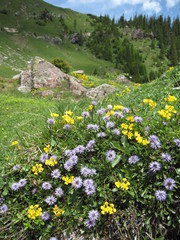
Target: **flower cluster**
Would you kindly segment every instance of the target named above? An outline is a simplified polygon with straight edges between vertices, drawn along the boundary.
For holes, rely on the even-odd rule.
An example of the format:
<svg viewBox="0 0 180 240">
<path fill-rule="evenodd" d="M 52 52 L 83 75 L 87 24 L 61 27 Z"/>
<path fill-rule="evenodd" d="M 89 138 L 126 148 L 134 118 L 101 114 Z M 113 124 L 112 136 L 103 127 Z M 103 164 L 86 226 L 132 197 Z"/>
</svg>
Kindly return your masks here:
<svg viewBox="0 0 180 240">
<path fill-rule="evenodd" d="M 134 134 L 134 136 L 136 140 L 139 144 L 141 144 L 145 146 L 149 144 L 150 143 L 147 139 L 142 137 L 138 132 L 139 131 L 135 131 Z"/>
<path fill-rule="evenodd" d="M 42 164 L 36 164 L 36 165 L 32 167 L 32 172 L 35 174 L 33 175 L 37 175 L 43 171 L 44 169 L 42 166 Z"/>
<path fill-rule="evenodd" d="M 172 113 L 177 113 L 177 111 L 173 108 L 175 107 L 171 105 L 167 105 L 166 104 L 165 109 L 162 109 L 158 111 L 158 114 L 164 118 L 167 118 L 165 119 L 170 120 L 172 115 Z"/>
<path fill-rule="evenodd" d="M 51 158 L 45 161 L 45 165 L 49 166 L 53 166 L 52 167 L 56 165 L 57 163 L 56 158 L 52 157 L 49 157 Z"/>
<path fill-rule="evenodd" d="M 156 105 L 156 101 L 155 103 L 152 99 L 143 99 L 143 103 L 148 104 L 153 110 L 155 108 L 157 104 Z"/>
<path fill-rule="evenodd" d="M 85 226 L 89 228 L 90 230 L 90 228 L 95 226 L 96 224 L 97 219 L 98 221 L 99 216 L 99 212 L 98 211 L 93 209 L 94 210 L 89 211 L 88 215 L 88 219 L 85 223 Z"/>
<path fill-rule="evenodd" d="M 71 125 L 75 124 L 74 123 L 74 119 L 72 117 L 73 112 L 69 111 L 67 111 L 66 110 L 65 115 L 62 116 L 64 123 Z"/>
<path fill-rule="evenodd" d="M 53 209 L 53 214 L 54 212 L 55 216 L 59 217 L 59 216 L 64 214 L 64 210 L 59 208 L 56 204 Z"/>
<path fill-rule="evenodd" d="M 114 204 L 110 203 L 107 202 L 107 200 L 104 204 L 104 205 L 101 206 L 101 214 L 105 215 L 106 214 L 111 214 L 116 213 L 116 207 L 115 209 Z"/>
<path fill-rule="evenodd" d="M 127 139 L 132 139 L 133 135 L 133 131 L 132 133 L 133 127 L 133 123 L 129 124 L 129 125 L 125 123 L 122 123 L 121 126 L 122 134 L 127 136 L 129 138 Z"/>
<path fill-rule="evenodd" d="M 115 182 L 115 184 L 118 189 L 121 188 L 122 190 L 126 190 L 126 192 L 129 188 L 130 184 L 130 182 L 127 182 L 129 181 L 125 178 L 124 177 L 122 182 L 119 181 L 119 180 Z"/>
<path fill-rule="evenodd" d="M 63 176 L 62 179 L 63 180 L 65 185 L 72 184 L 74 177 L 75 176 L 68 177 L 70 176 Z"/>
<path fill-rule="evenodd" d="M 169 95 L 169 96 L 163 99 L 167 102 L 173 102 L 177 101 L 177 98 L 174 96 Z"/>
<path fill-rule="evenodd" d="M 48 144 L 45 148 L 44 146 L 44 151 L 45 153 L 49 153 L 50 151 L 50 145 Z"/>
<path fill-rule="evenodd" d="M 21 179 L 17 182 L 12 184 L 11 188 L 13 191 L 17 191 L 21 188 L 25 186 L 27 184 L 27 180 L 25 179 Z"/>
<path fill-rule="evenodd" d="M 28 216 L 28 218 L 33 219 L 33 221 L 36 217 L 40 217 L 42 214 L 42 208 L 38 206 L 40 205 L 37 204 L 35 205 L 31 205 L 28 210 L 28 214 L 27 212 Z"/>
</svg>

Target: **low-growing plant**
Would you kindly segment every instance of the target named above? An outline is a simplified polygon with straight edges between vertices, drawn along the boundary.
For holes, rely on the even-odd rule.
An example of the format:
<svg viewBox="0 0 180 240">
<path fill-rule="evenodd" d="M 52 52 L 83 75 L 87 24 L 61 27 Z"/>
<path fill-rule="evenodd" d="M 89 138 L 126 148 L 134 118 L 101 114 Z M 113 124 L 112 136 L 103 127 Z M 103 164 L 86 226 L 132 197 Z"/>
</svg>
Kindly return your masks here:
<svg viewBox="0 0 180 240">
<path fill-rule="evenodd" d="M 52 60 L 52 64 L 59 68 L 60 70 L 66 73 L 69 73 L 71 68 L 69 64 L 67 62 L 60 58 L 56 58 Z"/>
</svg>

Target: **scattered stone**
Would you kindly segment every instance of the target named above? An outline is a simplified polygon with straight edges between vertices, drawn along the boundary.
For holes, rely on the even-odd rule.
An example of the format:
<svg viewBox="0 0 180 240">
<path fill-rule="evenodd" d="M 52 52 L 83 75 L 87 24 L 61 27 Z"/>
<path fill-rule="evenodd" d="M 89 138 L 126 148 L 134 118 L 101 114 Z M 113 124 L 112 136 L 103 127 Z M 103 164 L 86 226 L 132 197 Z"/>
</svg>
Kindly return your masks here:
<svg viewBox="0 0 180 240">
<path fill-rule="evenodd" d="M 77 79 L 71 76 L 69 78 L 69 85 L 70 89 L 72 92 L 74 94 L 78 96 L 80 96 L 84 95 L 87 91 L 79 82 Z"/>
<path fill-rule="evenodd" d="M 105 84 L 103 84 L 95 88 L 93 88 L 87 91 L 86 96 L 92 99 L 100 99 L 107 96 L 107 95 L 116 91 L 115 87 L 111 86 L 113 85 Z"/>
<path fill-rule="evenodd" d="M 122 75 L 118 75 L 116 79 L 116 82 L 119 83 L 132 83 L 130 81 L 126 76 Z"/>
<path fill-rule="evenodd" d="M 11 79 L 15 80 L 19 80 L 20 78 L 20 74 L 18 74 L 12 77 L 14 78 Z"/>
<path fill-rule="evenodd" d="M 55 93 L 51 90 L 45 90 L 41 92 L 41 96 L 44 97 L 51 96 L 51 98 L 54 94 Z"/>
<path fill-rule="evenodd" d="M 17 33 L 19 31 L 15 28 L 12 28 L 4 27 L 4 30 L 9 33 Z"/>
<path fill-rule="evenodd" d="M 84 74 L 84 70 L 76 70 L 78 71 L 73 71 L 73 73 L 78 74 Z"/>
</svg>

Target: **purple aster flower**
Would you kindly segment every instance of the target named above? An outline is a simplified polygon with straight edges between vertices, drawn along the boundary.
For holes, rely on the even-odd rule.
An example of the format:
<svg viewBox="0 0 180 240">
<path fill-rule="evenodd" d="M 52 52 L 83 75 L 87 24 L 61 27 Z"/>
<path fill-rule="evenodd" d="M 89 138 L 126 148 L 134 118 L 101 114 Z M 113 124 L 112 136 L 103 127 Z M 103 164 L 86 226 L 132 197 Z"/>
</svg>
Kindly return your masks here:
<svg viewBox="0 0 180 240">
<path fill-rule="evenodd" d="M 171 160 L 172 160 L 170 155 L 167 153 L 163 153 L 162 152 L 161 157 L 164 162 L 171 162 Z"/>
<path fill-rule="evenodd" d="M 167 197 L 167 193 L 163 190 L 156 190 L 155 195 L 156 199 L 159 201 L 165 201 Z"/>
<path fill-rule="evenodd" d="M 33 188 L 32 191 L 32 195 L 34 195 L 36 193 L 37 189 L 38 188 Z"/>
<path fill-rule="evenodd" d="M 121 135 L 120 134 L 120 130 L 116 128 L 115 129 L 114 128 L 112 132 L 117 136 Z"/>
<path fill-rule="evenodd" d="M 124 117 L 124 115 L 120 112 L 117 111 L 113 113 L 115 114 L 113 115 L 114 117 L 123 119 Z"/>
<path fill-rule="evenodd" d="M 74 162 L 73 163 L 73 165 L 76 165 L 78 161 L 78 157 L 76 155 L 72 155 L 69 159 L 68 161 Z"/>
<path fill-rule="evenodd" d="M 73 161 L 69 160 L 65 162 L 64 167 L 67 171 L 69 171 L 73 168 L 74 164 Z"/>
<path fill-rule="evenodd" d="M 176 145 L 176 146 L 180 147 L 180 139 L 175 139 L 174 142 Z"/>
<path fill-rule="evenodd" d="M 90 171 L 87 167 L 82 167 L 84 168 L 81 168 L 80 172 L 82 176 L 87 177 L 89 175 Z"/>
<path fill-rule="evenodd" d="M 90 140 L 87 144 L 86 149 L 88 152 L 94 151 L 95 140 Z"/>
<path fill-rule="evenodd" d="M 104 114 L 105 113 L 105 109 L 103 108 L 98 110 L 97 109 L 97 114 L 100 116 Z"/>
<path fill-rule="evenodd" d="M 153 163 L 152 161 L 149 165 L 150 172 L 151 171 L 154 173 L 158 171 L 160 171 L 161 167 L 161 164 L 159 162 L 155 161 Z"/>
<path fill-rule="evenodd" d="M 57 197 L 61 197 L 63 194 L 64 193 L 61 187 L 55 189 L 55 194 Z"/>
<path fill-rule="evenodd" d="M 2 214 L 6 214 L 6 213 L 8 210 L 8 206 L 6 204 L 2 204 L 4 205 L 0 206 L 0 213 Z"/>
<path fill-rule="evenodd" d="M 71 150 L 68 149 L 64 151 L 64 155 L 68 157 L 72 156 L 73 154 Z"/>
<path fill-rule="evenodd" d="M 14 191 L 18 191 L 20 187 L 19 183 L 13 183 L 11 187 L 12 190 Z"/>
<path fill-rule="evenodd" d="M 132 156 L 128 159 L 129 164 L 130 163 L 131 164 L 135 164 L 139 161 L 139 157 L 136 155 L 134 155 Z"/>
<path fill-rule="evenodd" d="M 51 173 L 51 177 L 55 179 L 58 179 L 60 176 L 61 175 L 59 170 L 57 169 L 53 170 Z"/>
<path fill-rule="evenodd" d="M 82 177 L 75 177 L 73 180 L 72 185 L 73 187 L 78 189 L 82 187 L 83 182 L 81 178 Z"/>
<path fill-rule="evenodd" d="M 113 109 L 112 105 L 108 105 L 107 107 L 108 111 L 111 111 Z"/>
<path fill-rule="evenodd" d="M 42 183 L 42 188 L 45 190 L 49 190 L 53 187 L 52 186 L 49 182 L 46 182 Z"/>
<path fill-rule="evenodd" d="M 89 175 L 92 176 L 96 174 L 96 169 L 89 169 Z"/>
<path fill-rule="evenodd" d="M 93 195 L 95 193 L 96 189 L 94 185 L 88 185 L 90 186 L 86 186 L 85 189 L 85 193 L 88 195 Z"/>
<path fill-rule="evenodd" d="M 19 187 L 23 187 L 27 184 L 27 180 L 25 179 L 20 179 L 18 183 L 19 185 Z"/>
<path fill-rule="evenodd" d="M 13 170 L 16 171 L 20 170 L 21 168 L 22 167 L 18 164 L 14 166 L 13 165 Z"/>
<path fill-rule="evenodd" d="M 52 159 L 57 160 L 57 156 L 56 155 L 52 155 L 51 158 L 54 158 Z"/>
<path fill-rule="evenodd" d="M 85 147 L 82 145 L 78 145 L 74 150 L 76 154 L 80 154 L 84 152 L 85 151 Z"/>
<path fill-rule="evenodd" d="M 41 218 L 44 222 L 45 221 L 49 220 L 50 216 L 51 215 L 47 212 L 43 212 L 41 216 Z"/>
<path fill-rule="evenodd" d="M 2 204 L 4 202 L 5 198 L 1 197 L 0 200 L 0 204 Z"/>
<path fill-rule="evenodd" d="M 136 116 L 135 115 L 134 120 L 136 123 L 142 123 L 142 119 L 143 121 L 142 117 Z"/>
<path fill-rule="evenodd" d="M 97 220 L 99 216 L 99 212 L 98 211 L 93 209 L 94 210 L 89 211 L 88 216 L 88 218 L 92 221 L 96 221 Z"/>
<path fill-rule="evenodd" d="M 95 226 L 96 225 L 96 221 L 93 221 L 89 219 L 85 222 L 85 226 L 90 229 L 91 228 Z"/>
<path fill-rule="evenodd" d="M 52 195 L 50 196 L 48 196 L 45 201 L 48 205 L 52 205 L 55 204 L 57 199 Z"/>
<path fill-rule="evenodd" d="M 44 153 L 43 152 L 40 156 L 40 162 L 45 163 L 46 161 L 47 159 L 48 161 L 48 154 Z"/>
<path fill-rule="evenodd" d="M 55 123 L 55 119 L 53 118 L 49 118 L 47 121 L 47 122 L 49 125 L 53 125 Z"/>
<path fill-rule="evenodd" d="M 59 240 L 55 237 L 52 237 L 48 240 Z"/>
<path fill-rule="evenodd" d="M 63 127 L 63 129 L 68 131 L 69 129 L 70 131 L 71 127 L 69 124 L 65 124 Z"/>
<path fill-rule="evenodd" d="M 94 132 L 98 132 L 99 128 L 100 127 L 96 124 L 88 124 L 87 126 L 87 130 L 94 131 Z"/>
<path fill-rule="evenodd" d="M 86 187 L 94 185 L 93 179 L 88 179 L 84 180 L 83 184 L 85 188 Z"/>
<path fill-rule="evenodd" d="M 89 116 L 89 112 L 85 111 L 83 112 L 82 112 L 81 116 L 85 118 L 88 118 Z"/>
<path fill-rule="evenodd" d="M 108 150 L 106 153 L 106 160 L 110 161 L 111 162 L 116 158 L 116 154 L 114 150 Z"/>
<path fill-rule="evenodd" d="M 150 147 L 156 150 L 161 147 L 161 144 L 157 136 L 155 135 L 150 135 L 148 138 L 148 139 L 150 142 Z"/>
<path fill-rule="evenodd" d="M 96 106 L 97 104 L 97 102 L 93 101 L 92 100 L 91 105 Z"/>
<path fill-rule="evenodd" d="M 175 181 L 174 179 L 170 178 L 166 178 L 164 181 L 164 185 L 167 190 L 174 190 L 172 189 L 176 186 Z"/>
<path fill-rule="evenodd" d="M 125 107 L 122 109 L 123 113 L 129 113 L 129 109 L 126 107 Z"/>
<path fill-rule="evenodd" d="M 111 129 L 115 126 L 113 122 L 110 121 L 106 123 L 106 128 L 107 128 Z"/>
<path fill-rule="evenodd" d="M 103 119 L 106 123 L 107 122 L 110 120 L 110 117 L 108 116 L 104 116 Z"/>
<path fill-rule="evenodd" d="M 106 133 L 105 132 L 101 132 L 97 134 L 98 139 L 99 138 L 103 138 L 106 137 Z"/>
</svg>

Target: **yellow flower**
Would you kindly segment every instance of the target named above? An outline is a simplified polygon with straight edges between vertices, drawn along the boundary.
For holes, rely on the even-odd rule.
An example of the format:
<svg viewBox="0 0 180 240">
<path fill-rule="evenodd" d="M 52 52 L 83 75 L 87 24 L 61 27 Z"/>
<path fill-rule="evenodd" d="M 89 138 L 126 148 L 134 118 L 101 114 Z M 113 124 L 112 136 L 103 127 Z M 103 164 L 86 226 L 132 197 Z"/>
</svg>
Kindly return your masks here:
<svg viewBox="0 0 180 240">
<path fill-rule="evenodd" d="M 58 217 L 59 216 L 64 214 L 64 210 L 59 208 L 56 204 L 53 209 L 54 214 Z"/>
<path fill-rule="evenodd" d="M 65 123 L 70 124 L 74 124 L 74 119 L 68 115 L 63 115 L 62 118 L 63 118 Z"/>
<path fill-rule="evenodd" d="M 128 135 L 128 131 L 127 130 L 123 130 L 122 133 L 124 135 Z"/>
<path fill-rule="evenodd" d="M 67 111 L 66 110 L 65 115 L 67 115 L 71 117 L 73 114 L 73 112 L 71 111 Z"/>
<path fill-rule="evenodd" d="M 128 128 L 128 124 L 122 123 L 121 125 L 121 129 L 123 129 L 127 130 Z"/>
<path fill-rule="evenodd" d="M 53 166 L 52 167 L 56 165 L 57 163 L 57 162 L 52 156 L 51 158 L 45 161 L 45 165 L 49 166 Z"/>
<path fill-rule="evenodd" d="M 100 209 L 101 207 L 101 212 L 103 215 L 107 213 L 112 214 L 116 212 L 116 209 L 114 208 L 114 204 L 110 204 L 107 202 L 105 202 L 104 205 L 101 206 Z"/>
<path fill-rule="evenodd" d="M 71 184 L 73 182 L 74 176 L 71 176 L 70 178 L 67 176 L 63 176 L 62 179 L 63 180 L 65 185 Z"/>
<path fill-rule="evenodd" d="M 133 124 L 134 120 L 134 117 L 133 116 L 129 116 L 128 118 L 127 116 L 127 121 L 132 122 Z"/>
<path fill-rule="evenodd" d="M 44 148 L 45 153 L 49 153 L 50 151 L 50 145 L 49 144 L 45 147 Z"/>
<path fill-rule="evenodd" d="M 128 136 L 127 134 L 128 138 L 128 139 L 132 139 L 133 135 L 133 133 L 132 132 L 128 132 Z"/>
<path fill-rule="evenodd" d="M 108 111 L 106 114 L 106 116 L 113 116 L 114 115 L 114 111 Z"/>
<path fill-rule="evenodd" d="M 12 142 L 11 145 L 12 146 L 14 146 L 18 144 L 18 141 L 16 140 Z"/>
<path fill-rule="evenodd" d="M 82 116 L 76 116 L 77 120 L 80 121 L 82 120 Z"/>
<path fill-rule="evenodd" d="M 168 102 L 172 102 L 177 101 L 177 98 L 174 96 L 169 95 L 166 99 L 165 97 L 164 100 Z"/>
<path fill-rule="evenodd" d="M 35 174 L 33 175 L 37 175 L 43 171 L 44 169 L 42 166 L 42 164 L 36 164 L 36 165 L 32 167 L 32 172 Z"/>
<path fill-rule="evenodd" d="M 119 105 L 114 105 L 113 109 L 114 111 L 119 110 L 121 111 L 124 107 L 125 106 Z M 118 95 L 119 97 L 119 94 Z"/>
<path fill-rule="evenodd" d="M 119 188 L 121 187 L 121 184 L 119 180 L 116 182 L 115 183 L 116 187 Z"/>
<path fill-rule="evenodd" d="M 130 124 L 129 126 L 129 130 L 133 130 L 133 124 Z"/>
<path fill-rule="evenodd" d="M 55 113 L 51 113 L 50 115 L 52 118 L 56 118 L 59 117 L 59 114 Z"/>
<path fill-rule="evenodd" d="M 89 105 L 88 110 L 91 111 L 93 110 L 94 106 L 93 105 Z"/>
<path fill-rule="evenodd" d="M 147 104 L 152 107 L 152 109 L 156 107 L 157 103 L 156 105 L 156 101 L 155 103 L 152 99 L 143 99 L 143 102 Z"/>
<path fill-rule="evenodd" d="M 40 205 L 36 204 L 35 206 L 31 205 L 28 210 L 28 214 L 27 212 L 28 216 L 28 218 L 30 218 L 34 220 L 37 216 L 38 217 L 42 215 L 42 208 L 38 206 Z"/>
<path fill-rule="evenodd" d="M 149 144 L 150 142 L 146 139 L 145 138 L 142 142 L 143 145 L 145 146 Z"/>
</svg>

